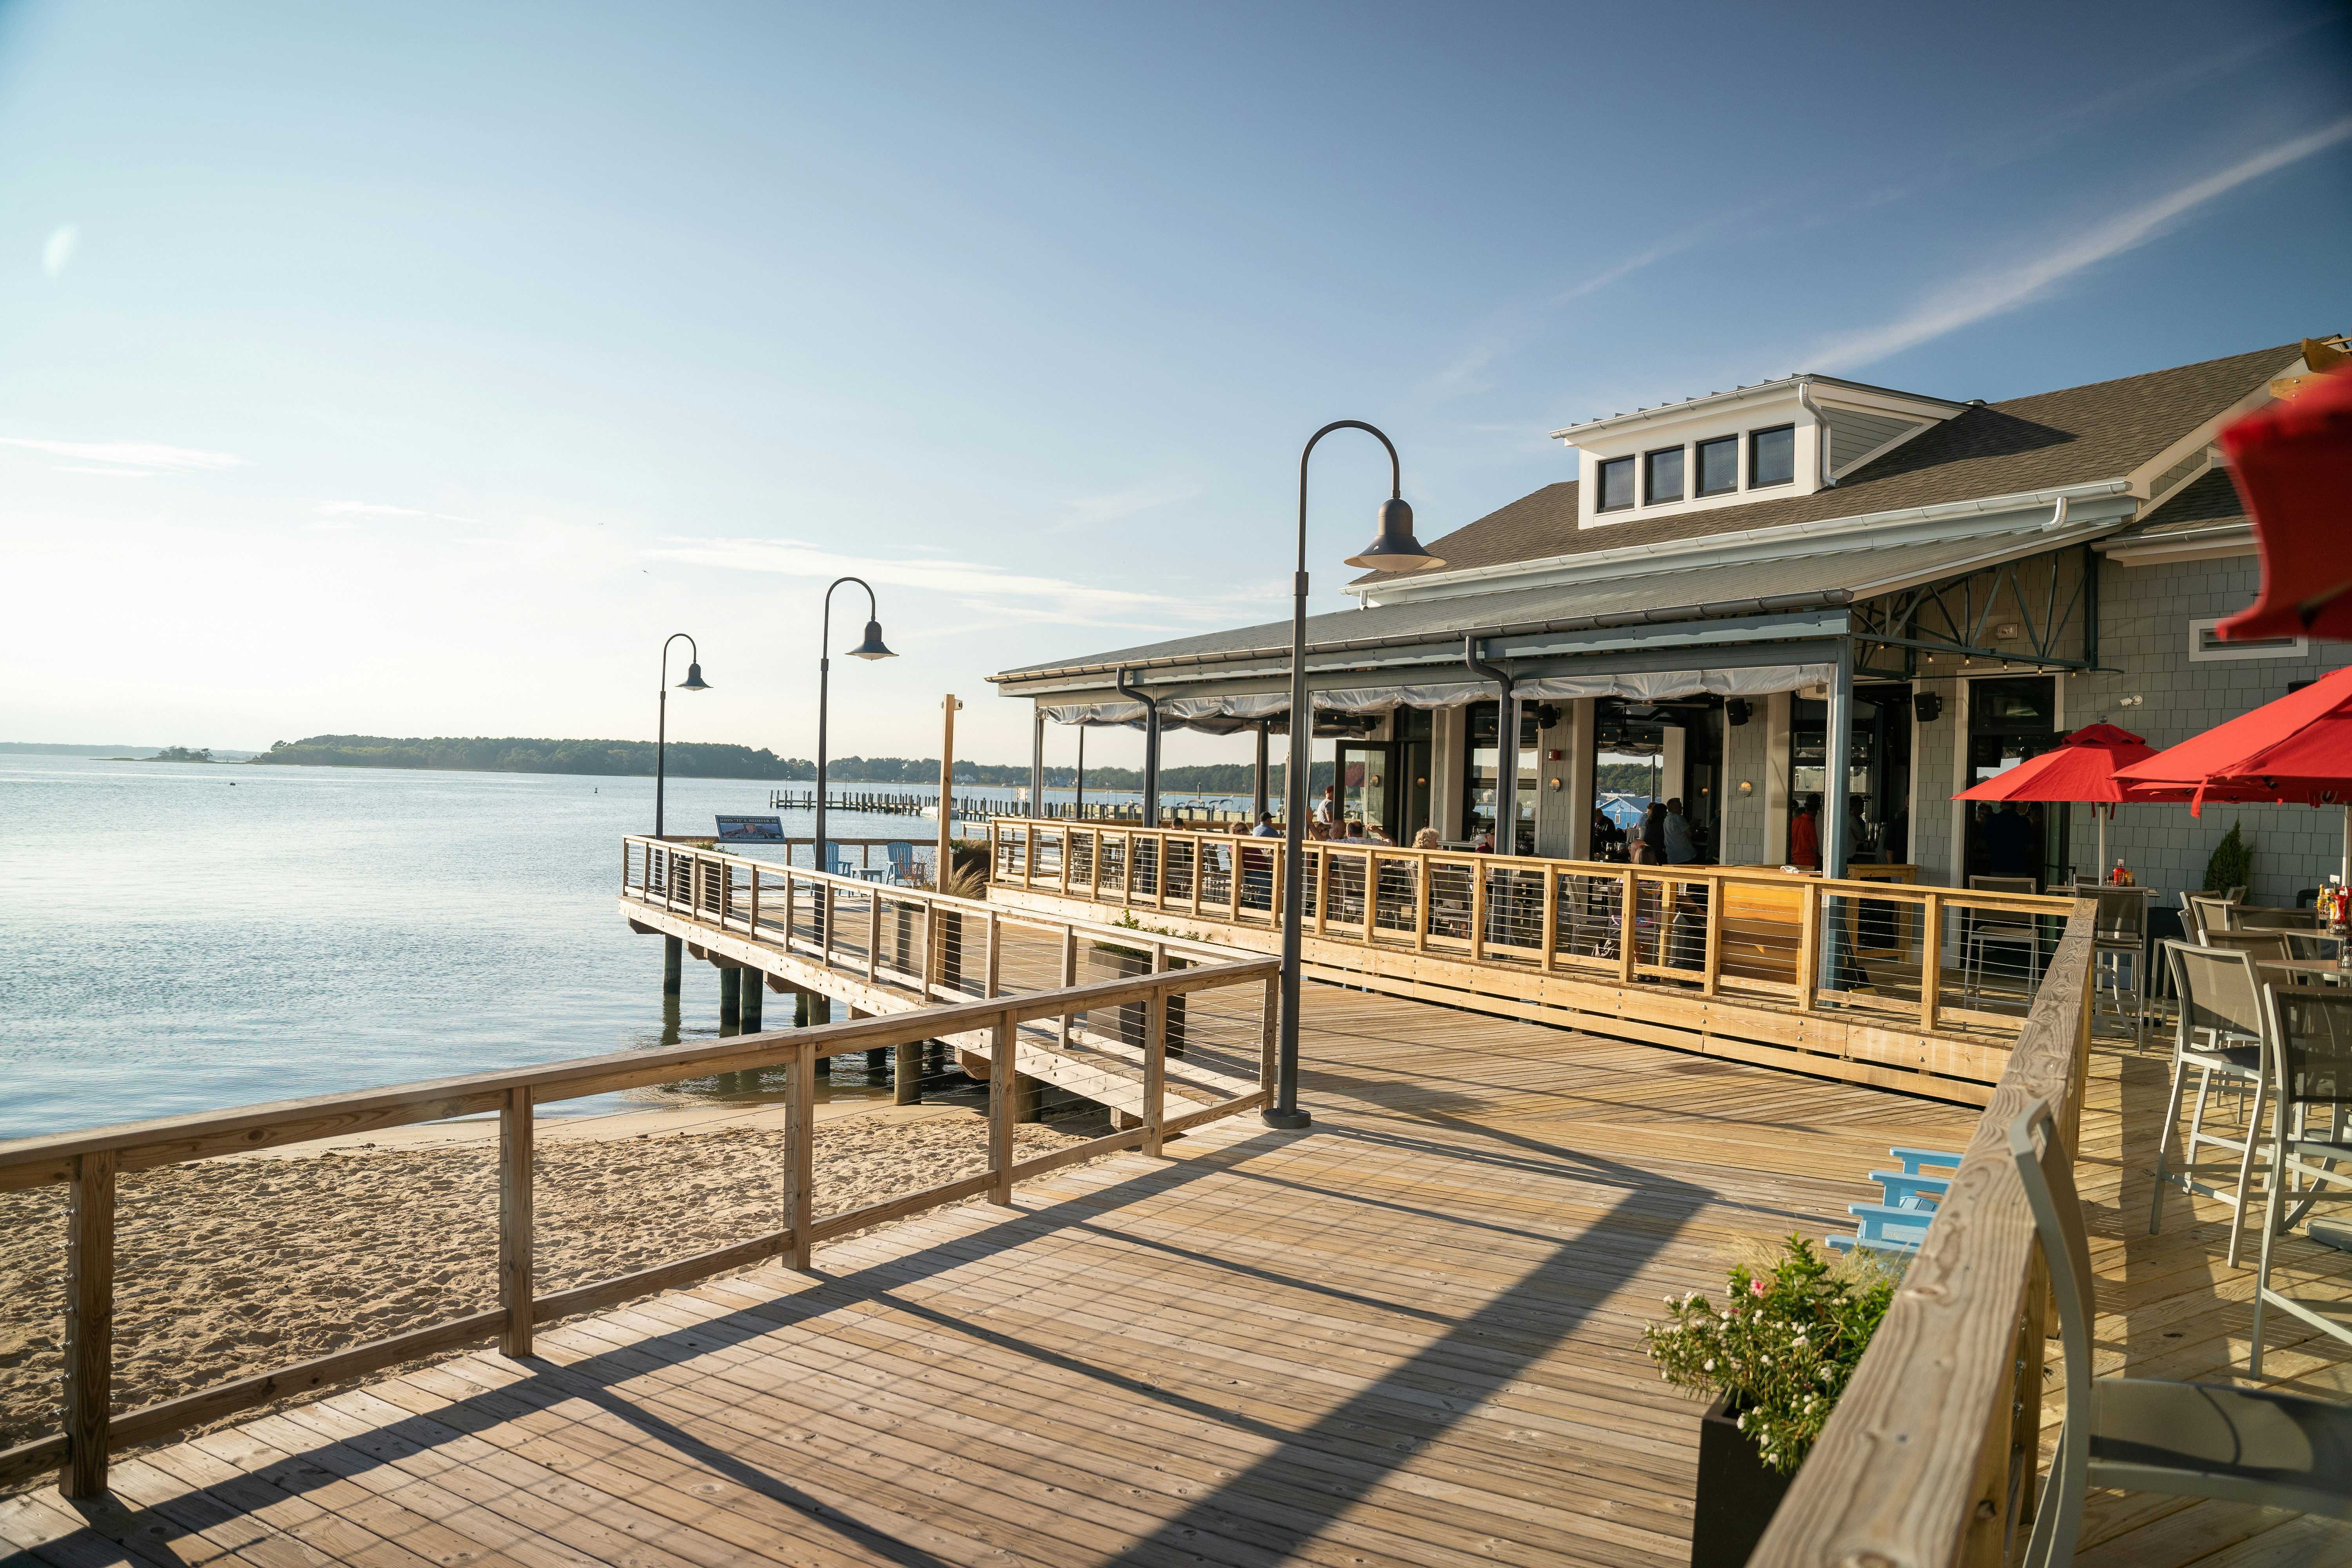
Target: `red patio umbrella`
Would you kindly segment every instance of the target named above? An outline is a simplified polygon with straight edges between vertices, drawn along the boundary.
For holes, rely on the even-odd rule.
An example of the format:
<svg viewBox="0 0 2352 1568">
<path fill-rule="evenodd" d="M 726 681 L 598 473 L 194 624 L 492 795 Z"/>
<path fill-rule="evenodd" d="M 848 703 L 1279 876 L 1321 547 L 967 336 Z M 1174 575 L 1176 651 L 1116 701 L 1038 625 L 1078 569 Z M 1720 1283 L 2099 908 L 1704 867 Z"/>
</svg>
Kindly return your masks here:
<svg viewBox="0 0 2352 1568">
<path fill-rule="evenodd" d="M 2270 403 L 2221 430 L 2218 440 L 2231 461 L 2232 476 L 2252 523 L 2263 562 L 2262 590 L 2253 607 L 2221 621 L 2216 630 L 2223 640 L 2308 636 L 2352 641 L 2352 365 L 2341 364 L 2323 374 L 2305 379 L 2290 400 Z M 2306 344 L 2306 360 L 2329 353 L 2328 345 Z"/>
<path fill-rule="evenodd" d="M 2197 816 L 2205 801 L 2347 805 L 2347 847 L 2344 874 L 2352 880 L 2352 667 L 2347 667 L 2156 755 L 2117 770 L 2116 777 L 2131 801 L 2188 800 Z"/>
<path fill-rule="evenodd" d="M 2117 768 L 2157 755 L 2142 738 L 2110 724 L 2095 723 L 2066 735 L 2057 748 L 2024 761 L 1952 798 L 1971 801 L 2027 801 L 2103 804 L 2107 810 L 2098 814 L 2100 875 L 2105 878 L 2106 868 L 2106 830 L 2116 805 L 2130 798 L 2114 776 Z"/>
</svg>

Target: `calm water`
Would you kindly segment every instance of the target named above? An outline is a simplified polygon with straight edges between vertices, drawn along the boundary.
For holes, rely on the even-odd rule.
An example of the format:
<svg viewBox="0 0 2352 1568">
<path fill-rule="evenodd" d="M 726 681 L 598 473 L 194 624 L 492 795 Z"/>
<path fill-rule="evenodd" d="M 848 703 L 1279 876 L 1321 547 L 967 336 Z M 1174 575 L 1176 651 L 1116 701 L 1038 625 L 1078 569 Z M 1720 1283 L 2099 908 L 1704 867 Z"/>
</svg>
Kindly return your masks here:
<svg viewBox="0 0 2352 1568">
<path fill-rule="evenodd" d="M 0 756 L 0 849 L 7 866 L 0 914 L 0 1139 L 717 1037 L 718 972 L 689 962 L 677 1019 L 665 1020 L 659 939 L 633 935 L 614 909 L 621 834 L 651 829 L 650 779 L 102 762 Z M 667 810 L 670 830 L 708 830 L 714 813 L 768 814 L 765 782 L 670 780 Z M 843 837 L 932 837 L 929 821 L 832 814 L 828 828 Z M 579 1113 L 620 1109 L 619 1101 L 582 1100 L 550 1108 Z M 808 833 L 808 814 L 791 814 L 787 831 Z M 865 1094 L 844 1077 L 834 1094 Z"/>
</svg>

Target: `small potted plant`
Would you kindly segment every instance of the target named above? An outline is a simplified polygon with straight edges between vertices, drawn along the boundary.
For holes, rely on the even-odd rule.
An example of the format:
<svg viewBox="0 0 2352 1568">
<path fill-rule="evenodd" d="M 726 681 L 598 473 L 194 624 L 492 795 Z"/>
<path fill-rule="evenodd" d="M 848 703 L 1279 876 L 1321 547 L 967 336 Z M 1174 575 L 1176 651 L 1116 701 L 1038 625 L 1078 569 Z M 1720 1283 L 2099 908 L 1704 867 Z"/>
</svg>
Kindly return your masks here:
<svg viewBox="0 0 2352 1568">
<path fill-rule="evenodd" d="M 1862 1252 L 1836 1263 L 1817 1255 L 1801 1237 L 1790 1235 L 1782 1252 L 1732 1267 L 1721 1305 L 1696 1292 L 1665 1300 L 1671 1316 L 1643 1329 L 1649 1355 L 1661 1365 L 1661 1379 L 1715 1399 L 1702 1419 L 1691 1560 L 1694 1568 L 1742 1568 L 1851 1377 L 1892 1298 L 1904 1260 Z"/>
</svg>

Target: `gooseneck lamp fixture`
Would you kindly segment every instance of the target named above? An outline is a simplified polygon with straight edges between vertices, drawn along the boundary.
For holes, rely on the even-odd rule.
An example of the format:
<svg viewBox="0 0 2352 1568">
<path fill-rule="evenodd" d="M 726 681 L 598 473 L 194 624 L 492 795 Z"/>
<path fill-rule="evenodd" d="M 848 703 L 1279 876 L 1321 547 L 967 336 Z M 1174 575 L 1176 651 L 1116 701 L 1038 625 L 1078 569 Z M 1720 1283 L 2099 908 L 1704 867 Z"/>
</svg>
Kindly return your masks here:
<svg viewBox="0 0 2352 1568">
<path fill-rule="evenodd" d="M 1305 663 L 1307 595 L 1307 544 L 1308 459 L 1319 440 L 1339 429 L 1360 429 L 1376 437 L 1387 451 L 1391 464 L 1391 497 L 1380 507 L 1378 536 L 1365 551 L 1345 559 L 1352 566 L 1393 574 L 1443 567 L 1444 562 L 1423 547 L 1412 535 L 1412 510 L 1401 496 L 1401 466 L 1394 445 L 1377 426 L 1347 419 L 1323 426 L 1307 442 L 1300 459 L 1297 563 L 1294 580 L 1288 746 L 1285 792 L 1286 807 L 1279 1028 L 1274 1095 L 1261 1120 L 1271 1129 L 1301 1129 L 1312 1120 L 1297 1104 L 1299 1017 L 1301 981 L 1304 824 L 1308 812 L 1308 778 L 1313 724 Z"/>
<path fill-rule="evenodd" d="M 860 646 L 847 651 L 849 657 L 870 660 L 896 657 L 884 644 L 873 589 L 863 579 L 845 575 L 830 584 L 825 591 L 821 625 L 820 682 L 816 768 L 814 868 L 821 874 L 831 870 L 826 826 L 827 732 L 829 691 L 830 605 L 833 592 L 845 583 L 855 583 L 867 593 L 870 612 Z"/>
<path fill-rule="evenodd" d="M 657 840 L 664 836 L 664 800 L 666 764 L 666 726 L 667 679 L 667 660 L 671 644 L 682 637 L 689 642 L 689 667 L 685 679 L 678 683 L 678 689 L 701 692 L 711 689 L 702 677 L 698 662 L 698 650 L 691 636 L 683 632 L 672 635 L 663 644 L 660 683 L 657 688 L 658 710 L 656 757 L 656 789 L 655 837 Z"/>
</svg>

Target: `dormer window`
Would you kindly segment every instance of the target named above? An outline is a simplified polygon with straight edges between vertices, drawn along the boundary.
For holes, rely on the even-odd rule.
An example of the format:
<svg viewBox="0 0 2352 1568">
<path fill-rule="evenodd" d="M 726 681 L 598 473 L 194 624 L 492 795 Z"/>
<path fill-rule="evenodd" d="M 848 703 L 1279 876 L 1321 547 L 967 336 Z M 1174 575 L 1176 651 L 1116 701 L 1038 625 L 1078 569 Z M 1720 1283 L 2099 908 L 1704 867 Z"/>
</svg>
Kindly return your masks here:
<svg viewBox="0 0 2352 1568">
<path fill-rule="evenodd" d="M 1636 504 L 1635 483 L 1635 458 L 1628 457 L 1601 463 L 1599 469 L 1598 511 L 1609 511 L 1633 509 Z"/>
<path fill-rule="evenodd" d="M 1646 453 L 1644 480 L 1645 504 L 1683 500 L 1685 486 L 1685 448 L 1679 446 Z"/>
<path fill-rule="evenodd" d="M 1703 498 L 1734 492 L 1738 487 L 1738 437 L 1731 436 L 1698 443 L 1696 449 L 1696 495 Z"/>
<path fill-rule="evenodd" d="M 1751 489 L 1790 483 L 1795 479 L 1795 429 L 1793 424 L 1750 432 L 1749 478 L 1748 484 Z"/>
</svg>

